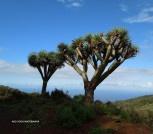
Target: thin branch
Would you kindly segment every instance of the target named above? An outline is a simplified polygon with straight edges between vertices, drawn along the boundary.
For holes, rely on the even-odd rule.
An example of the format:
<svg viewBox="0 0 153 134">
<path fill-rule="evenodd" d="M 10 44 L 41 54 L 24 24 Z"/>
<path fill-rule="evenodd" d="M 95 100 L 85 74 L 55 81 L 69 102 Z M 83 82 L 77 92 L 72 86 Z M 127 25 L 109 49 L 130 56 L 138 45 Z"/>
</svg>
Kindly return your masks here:
<svg viewBox="0 0 153 134">
<path fill-rule="evenodd" d="M 108 69 L 100 78 L 97 84 L 97 86 L 106 78 L 116 69 L 126 60 L 124 58 L 121 62 L 115 61 L 114 61 L 110 67 Z"/>
<path fill-rule="evenodd" d="M 92 61 L 91 58 L 88 58 L 88 62 L 91 64 L 95 71 L 97 68 L 97 61 Z M 95 64 L 95 62 L 96 62 L 96 63 Z"/>
<path fill-rule="evenodd" d="M 44 62 L 44 75 L 46 79 L 47 77 L 47 66 Z"/>
<path fill-rule="evenodd" d="M 67 55 L 65 55 L 66 60 L 70 63 L 70 67 L 71 65 L 82 77 L 82 71 L 71 58 Z"/>
<path fill-rule="evenodd" d="M 105 59 L 104 58 L 104 63 L 107 63 L 111 55 L 112 51 L 112 47 L 113 46 L 109 45 L 108 46 Z"/>
<path fill-rule="evenodd" d="M 101 74 L 103 73 L 105 69 L 108 64 L 109 59 L 111 55 L 112 49 L 111 45 L 108 45 L 108 46 L 105 59 L 104 58 L 104 62 L 101 62 L 101 64 L 96 71 L 91 81 L 93 82 L 97 82 L 100 78 Z"/>
<path fill-rule="evenodd" d="M 109 44 L 109 42 L 102 36 L 101 38 L 105 44 Z"/>
<path fill-rule="evenodd" d="M 67 62 L 65 63 L 71 66 L 71 65 L 68 61 L 64 61 Z"/>
<path fill-rule="evenodd" d="M 84 59 L 83 60 L 83 72 L 87 73 L 88 69 L 88 64 L 87 66 L 88 62 L 87 64 L 88 61 Z"/>
<path fill-rule="evenodd" d="M 37 68 L 41 75 L 42 79 L 44 79 L 43 73 L 40 66 L 37 66 Z"/>
<path fill-rule="evenodd" d="M 88 78 L 86 73 L 83 72 L 85 71 L 82 71 L 72 59 L 67 55 L 65 55 L 66 60 L 70 63 L 70 66 L 74 68 L 78 74 L 82 77 L 84 81 L 88 81 Z"/>
<path fill-rule="evenodd" d="M 55 70 L 50 70 L 47 77 L 47 80 L 49 80 L 53 74 L 54 74 L 57 69 L 53 69 Z"/>
</svg>

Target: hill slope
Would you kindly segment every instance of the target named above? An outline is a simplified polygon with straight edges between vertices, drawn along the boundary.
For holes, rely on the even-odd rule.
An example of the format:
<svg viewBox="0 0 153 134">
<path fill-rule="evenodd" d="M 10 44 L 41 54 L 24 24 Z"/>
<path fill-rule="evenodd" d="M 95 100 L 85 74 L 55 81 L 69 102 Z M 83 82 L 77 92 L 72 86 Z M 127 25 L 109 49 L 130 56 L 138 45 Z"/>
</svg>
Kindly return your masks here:
<svg viewBox="0 0 153 134">
<path fill-rule="evenodd" d="M 141 122 L 145 124 L 148 124 L 152 129 L 153 127 L 153 95 L 146 95 L 148 96 L 144 96 L 131 99 L 123 101 L 119 101 L 115 103 L 117 107 L 123 109 L 129 113 L 133 113 L 132 115 L 135 119 L 137 122 Z"/>
<path fill-rule="evenodd" d="M 116 102 L 117 105 L 126 109 L 132 108 L 138 111 L 142 111 L 145 112 L 146 111 L 153 112 L 153 95 L 146 95 L 148 96 L 144 96 L 136 98 L 123 101 L 120 101 Z"/>
<path fill-rule="evenodd" d="M 0 86 L 0 129 L 1 133 L 8 134 L 21 134 L 19 133 L 27 134 L 31 134 L 35 133 L 40 134 L 46 133 L 45 134 L 88 134 L 141 134 L 139 133 L 147 134 L 151 134 L 152 131 L 149 125 L 145 125 L 136 118 L 135 113 L 130 113 L 118 108 L 112 103 L 105 103 L 97 102 L 93 105 L 89 106 L 84 105 L 83 100 L 84 96 L 82 95 L 76 96 L 72 98 L 61 90 L 55 90 L 50 94 L 46 94 L 46 96 L 43 96 L 37 93 L 30 93 L 32 94 L 22 92 L 16 89 L 13 89 L 9 87 Z M 19 121 L 21 120 L 26 121 L 34 120 L 35 121 L 40 121 L 37 123 L 12 123 L 12 120 Z M 121 102 L 117 104 L 118 107 L 120 106 L 118 105 L 125 102 Z"/>
</svg>

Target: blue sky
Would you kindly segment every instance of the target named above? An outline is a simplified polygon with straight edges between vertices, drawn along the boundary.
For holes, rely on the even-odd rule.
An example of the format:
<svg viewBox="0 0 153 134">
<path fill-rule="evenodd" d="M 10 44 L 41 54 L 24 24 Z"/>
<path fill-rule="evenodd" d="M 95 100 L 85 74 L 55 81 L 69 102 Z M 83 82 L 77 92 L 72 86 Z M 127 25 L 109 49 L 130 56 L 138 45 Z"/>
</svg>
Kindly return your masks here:
<svg viewBox="0 0 153 134">
<path fill-rule="evenodd" d="M 41 79 L 37 71 L 30 68 L 27 64 L 27 58 L 30 52 L 37 52 L 41 50 L 55 51 L 58 43 L 63 42 L 70 43 L 73 39 L 85 34 L 90 33 L 104 32 L 106 33 L 115 27 L 121 27 L 126 28 L 129 32 L 130 37 L 134 44 L 138 45 L 140 49 L 140 52 L 136 58 L 127 61 L 107 79 L 104 83 L 99 86 L 100 90 L 104 87 L 115 89 L 116 88 L 138 90 L 136 89 L 149 90 L 153 90 L 153 51 L 153 1 L 151 0 L 100 0 L 0 0 L 0 84 L 9 85 L 19 87 L 28 87 L 33 88 L 41 86 Z M 56 73 L 50 81 L 49 86 L 62 88 L 80 88 L 84 85 L 78 75 L 71 69 L 66 66 L 65 68 L 56 72 Z M 61 84 L 58 84 L 59 80 Z"/>
</svg>

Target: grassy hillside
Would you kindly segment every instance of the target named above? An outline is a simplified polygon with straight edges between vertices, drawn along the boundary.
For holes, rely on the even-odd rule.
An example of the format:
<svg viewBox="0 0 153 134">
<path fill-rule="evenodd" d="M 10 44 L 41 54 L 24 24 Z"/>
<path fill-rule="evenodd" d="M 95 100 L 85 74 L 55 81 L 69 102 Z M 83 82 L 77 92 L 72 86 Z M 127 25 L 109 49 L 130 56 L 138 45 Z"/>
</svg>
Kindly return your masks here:
<svg viewBox="0 0 153 134">
<path fill-rule="evenodd" d="M 123 109 L 128 112 L 135 113 L 135 115 L 139 117 L 138 120 L 144 123 L 150 124 L 149 125 L 153 128 L 153 95 L 146 95 L 148 96 L 144 96 L 131 99 L 123 101 L 119 101 L 114 104 L 119 108 Z"/>
<path fill-rule="evenodd" d="M 134 112 L 130 112 L 123 109 L 119 108 L 123 102 L 119 102 L 118 104 L 114 104 L 110 102 L 106 103 L 103 103 L 99 101 L 95 102 L 93 105 L 87 106 L 83 104 L 84 96 L 82 95 L 74 96 L 73 98 L 68 95 L 61 90 L 55 90 L 50 93 L 43 96 L 37 93 L 26 93 L 19 91 L 19 90 L 4 86 L 0 86 L 0 129 L 1 133 L 10 134 L 21 134 L 19 133 L 27 134 L 31 134 L 35 133 L 40 134 L 44 134 L 42 133 L 49 134 L 51 133 L 56 134 L 115 134 L 139 134 L 143 131 L 146 134 L 151 134 L 151 129 L 149 125 L 143 125 L 143 122 L 141 122 L 141 117 Z M 12 120 L 36 120 L 40 123 L 12 123 L 11 124 Z"/>
<path fill-rule="evenodd" d="M 118 101 L 116 104 L 121 107 L 127 109 L 132 108 L 138 111 L 147 112 L 147 111 L 152 112 L 153 112 L 153 95 L 146 95 L 148 96 L 144 96 L 136 98 L 123 101 Z"/>
</svg>

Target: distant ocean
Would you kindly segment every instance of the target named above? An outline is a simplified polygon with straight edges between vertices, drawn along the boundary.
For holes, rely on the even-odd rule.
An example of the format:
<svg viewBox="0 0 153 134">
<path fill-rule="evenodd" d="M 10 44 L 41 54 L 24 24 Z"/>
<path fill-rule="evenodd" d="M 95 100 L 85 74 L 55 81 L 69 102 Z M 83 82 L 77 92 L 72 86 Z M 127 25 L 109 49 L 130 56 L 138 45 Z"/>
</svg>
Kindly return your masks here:
<svg viewBox="0 0 153 134">
<path fill-rule="evenodd" d="M 141 96 L 148 95 L 153 95 L 153 90 L 129 90 L 125 89 L 127 90 L 122 89 L 124 90 L 118 89 L 120 90 L 116 89 L 117 90 L 113 89 L 97 89 L 96 91 L 95 89 L 94 99 L 96 100 L 100 100 L 104 102 L 110 101 L 115 102 L 113 101 L 124 100 L 129 99 Z M 84 90 L 82 89 L 78 89 L 64 90 L 63 88 L 63 91 L 68 93 L 68 94 L 72 96 L 82 94 L 84 94 Z M 21 91 L 28 92 L 40 92 L 40 90 L 32 89 L 22 88 L 18 88 L 21 89 L 23 90 Z M 50 92 L 53 90 L 46 90 Z"/>
</svg>

